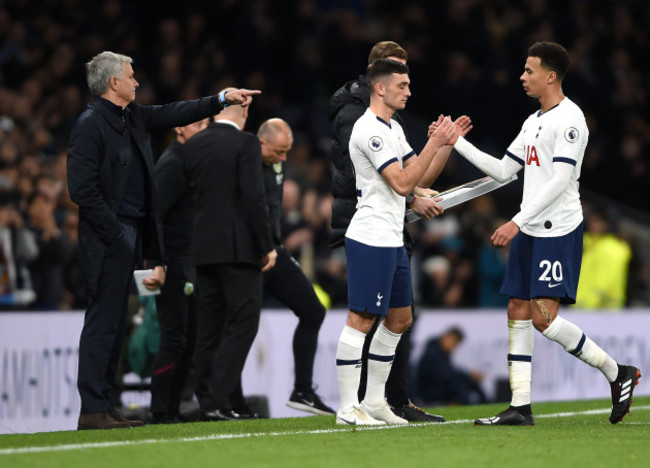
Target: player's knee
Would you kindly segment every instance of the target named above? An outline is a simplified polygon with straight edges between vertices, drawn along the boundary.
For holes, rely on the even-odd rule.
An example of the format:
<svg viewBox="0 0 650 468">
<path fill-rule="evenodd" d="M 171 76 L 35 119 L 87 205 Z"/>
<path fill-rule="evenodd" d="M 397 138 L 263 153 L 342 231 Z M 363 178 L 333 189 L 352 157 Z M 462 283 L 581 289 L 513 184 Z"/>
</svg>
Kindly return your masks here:
<svg viewBox="0 0 650 468">
<path fill-rule="evenodd" d="M 531 301 L 534 305 L 532 307 L 532 315 L 533 325 L 538 331 L 543 332 L 549 327 L 557 315 L 559 303 L 557 300 L 546 298 L 535 298 Z"/>
<path fill-rule="evenodd" d="M 507 305 L 508 318 L 512 320 L 530 320 L 532 312 L 531 309 L 531 305 L 529 301 L 521 300 L 522 299 L 511 298 Z"/>
<path fill-rule="evenodd" d="M 409 313 L 408 315 L 407 313 L 404 319 L 403 326 L 404 329 L 402 333 L 409 329 L 411 326 L 413 322 L 413 317 L 412 313 Z"/>
<path fill-rule="evenodd" d="M 376 317 L 375 315 L 365 312 L 361 312 L 357 311 L 349 310 L 348 317 L 345 325 L 360 331 L 364 333 L 368 333 L 371 329 Z"/>
<path fill-rule="evenodd" d="M 394 314 L 390 314 L 386 317 L 385 322 L 386 328 L 394 333 L 398 333 L 401 334 L 408 330 L 411 325 L 413 321 L 412 313 L 396 313 Z"/>
<path fill-rule="evenodd" d="M 537 330 L 542 333 L 547 329 L 550 324 L 547 320 L 547 319 L 538 314 L 534 314 L 532 321 L 535 328 Z"/>
</svg>

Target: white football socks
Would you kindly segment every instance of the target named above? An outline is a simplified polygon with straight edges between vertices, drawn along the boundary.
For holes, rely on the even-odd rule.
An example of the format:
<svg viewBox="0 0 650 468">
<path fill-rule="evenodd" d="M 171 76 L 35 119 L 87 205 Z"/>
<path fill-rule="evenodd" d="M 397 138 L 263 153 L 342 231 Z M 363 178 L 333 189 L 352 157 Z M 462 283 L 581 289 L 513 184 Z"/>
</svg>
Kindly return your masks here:
<svg viewBox="0 0 650 468">
<path fill-rule="evenodd" d="M 346 325 L 342 331 L 338 344 L 336 357 L 337 371 L 340 395 L 340 407 L 342 412 L 346 413 L 352 410 L 353 406 L 358 406 L 358 392 L 361 374 L 362 350 L 366 334 L 360 331 Z"/>
<path fill-rule="evenodd" d="M 529 405 L 531 401 L 532 356 L 534 348 L 534 329 L 532 324 L 532 320 L 508 320 L 509 338 L 509 349 L 508 360 L 510 383 L 512 394 L 511 406 L 518 406 Z"/>
<path fill-rule="evenodd" d="M 542 333 L 548 338 L 561 344 L 565 350 L 591 366 L 599 369 L 605 376 L 610 383 L 614 381 L 618 374 L 618 366 L 615 360 L 594 342 L 584 334 L 580 328 L 571 322 L 564 319 L 558 315 L 547 329 Z"/>
<path fill-rule="evenodd" d="M 390 331 L 381 323 L 378 327 L 371 341 L 368 360 L 368 370 L 367 385 L 364 400 L 364 404 L 371 406 L 378 406 L 384 403 L 385 395 L 385 386 L 395 354 L 395 350 L 400 340 L 401 334 L 397 334 Z"/>
</svg>

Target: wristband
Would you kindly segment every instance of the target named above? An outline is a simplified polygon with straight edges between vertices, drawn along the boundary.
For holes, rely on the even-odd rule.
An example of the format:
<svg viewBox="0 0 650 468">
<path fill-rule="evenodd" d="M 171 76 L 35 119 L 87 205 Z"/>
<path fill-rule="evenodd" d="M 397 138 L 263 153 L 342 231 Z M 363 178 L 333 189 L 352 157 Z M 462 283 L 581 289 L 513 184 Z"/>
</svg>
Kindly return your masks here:
<svg viewBox="0 0 650 468">
<path fill-rule="evenodd" d="M 406 203 L 409 208 L 412 204 L 415 198 L 416 197 L 412 194 L 410 194 L 406 196 Z"/>
<path fill-rule="evenodd" d="M 225 108 L 229 106 L 229 105 L 225 99 L 225 94 L 228 92 L 226 91 L 225 90 L 218 94 L 218 97 L 219 101 L 223 108 Z"/>
</svg>

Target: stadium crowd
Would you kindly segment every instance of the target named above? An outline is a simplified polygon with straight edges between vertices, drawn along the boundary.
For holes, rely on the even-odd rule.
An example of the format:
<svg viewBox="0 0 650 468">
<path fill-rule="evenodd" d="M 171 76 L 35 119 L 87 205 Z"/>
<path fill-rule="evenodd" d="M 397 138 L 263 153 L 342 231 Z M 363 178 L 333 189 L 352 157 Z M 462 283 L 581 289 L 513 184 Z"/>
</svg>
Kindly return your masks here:
<svg viewBox="0 0 650 468">
<path fill-rule="evenodd" d="M 82 65 L 102 50 L 114 50 L 133 57 L 136 75 L 143 84 L 136 94 L 139 105 L 196 98 L 233 85 L 264 91 L 251 108 L 247 131 L 254 131 L 266 119 L 279 115 L 294 129 L 295 142 L 289 157 L 285 184 L 283 237 L 287 246 L 313 281 L 321 286 L 335 306 L 345 306 L 347 295 L 343 251 L 329 248 L 329 217 L 331 213 L 328 104 L 331 93 L 356 74 L 362 74 L 371 45 L 382 39 L 395 40 L 409 51 L 413 97 L 402 116 L 416 152 L 425 144 L 428 121 L 439 114 L 468 115 L 473 119 L 472 141 L 494 154 L 502 153 L 536 103 L 525 96 L 518 81 L 522 58 L 531 42 L 550 39 L 565 44 L 572 57 L 572 69 L 564 90 L 586 112 L 591 134 L 580 181 L 587 211 L 603 200 L 589 196 L 595 192 L 612 200 L 608 211 L 623 207 L 647 225 L 648 152 L 650 148 L 649 85 L 650 11 L 642 0 L 600 1 L 528 0 L 524 2 L 466 0 L 389 2 L 353 0 L 319 0 L 186 2 L 104 0 L 99 4 L 77 0 L 53 0 L 36 4 L 27 0 L 0 0 L 0 294 L 3 308 L 82 309 L 87 303 L 76 251 L 78 216 L 66 190 L 66 145 L 74 121 L 90 98 Z M 416 302 L 429 307 L 502 307 L 506 300 L 497 293 L 508 252 L 489 247 L 489 235 L 518 200 L 516 182 L 489 195 L 447 211 L 442 217 L 409 225 L 417 244 L 414 260 Z M 632 250 L 624 305 L 650 305 L 650 268 L 638 251 L 637 239 L 622 231 L 617 234 Z M 483 175 L 454 154 L 433 188 L 441 191 Z M 171 130 L 150 135 L 155 157 L 160 155 L 173 136 Z"/>
</svg>

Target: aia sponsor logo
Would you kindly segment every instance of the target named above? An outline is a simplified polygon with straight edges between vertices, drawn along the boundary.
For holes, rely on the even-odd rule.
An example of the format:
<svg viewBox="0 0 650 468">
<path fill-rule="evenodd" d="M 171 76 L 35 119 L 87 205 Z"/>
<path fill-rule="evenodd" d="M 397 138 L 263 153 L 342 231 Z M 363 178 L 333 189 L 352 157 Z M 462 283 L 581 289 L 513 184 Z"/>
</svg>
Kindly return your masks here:
<svg viewBox="0 0 650 468">
<path fill-rule="evenodd" d="M 534 145 L 531 145 L 526 147 L 526 164 L 528 165 L 532 165 L 534 164 L 539 167 L 540 165 L 539 159 L 538 156 L 537 151 Z"/>
</svg>

